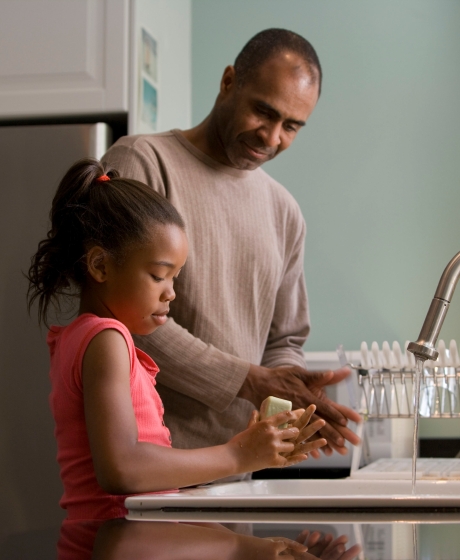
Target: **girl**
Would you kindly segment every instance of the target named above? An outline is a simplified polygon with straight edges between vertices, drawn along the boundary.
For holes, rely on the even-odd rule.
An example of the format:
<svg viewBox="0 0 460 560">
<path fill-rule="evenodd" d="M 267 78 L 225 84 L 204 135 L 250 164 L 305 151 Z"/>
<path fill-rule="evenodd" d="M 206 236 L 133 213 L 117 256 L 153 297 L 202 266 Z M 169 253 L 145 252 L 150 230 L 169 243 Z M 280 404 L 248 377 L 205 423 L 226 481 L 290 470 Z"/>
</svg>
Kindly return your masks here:
<svg viewBox="0 0 460 560">
<path fill-rule="evenodd" d="M 61 501 L 70 519 L 102 519 L 125 516 L 124 499 L 128 494 L 160 491 L 198 484 L 233 475 L 266 468 L 292 465 L 307 458 L 307 453 L 326 444 L 324 439 L 307 440 L 325 424 L 321 419 L 308 426 L 314 408 L 282 413 L 259 423 L 254 412 L 247 429 L 223 445 L 195 450 L 172 449 L 169 432 L 163 421 L 163 406 L 154 385 L 158 368 L 151 358 L 135 347 L 131 334 L 147 335 L 166 322 L 170 304 L 175 298 L 173 284 L 186 260 L 188 248 L 183 220 L 174 207 L 164 198 L 142 183 L 121 178 L 116 171 L 95 160 L 86 159 L 74 164 L 62 180 L 52 203 L 50 232 L 40 243 L 29 270 L 29 308 L 37 300 L 40 320 L 45 320 L 51 304 L 59 305 L 60 295 L 79 297 L 79 315 L 70 325 L 51 327 L 47 339 L 51 356 L 51 406 L 54 417 L 60 468 L 65 491 Z M 286 421 L 290 425 L 285 429 L 277 428 Z"/>
</svg>

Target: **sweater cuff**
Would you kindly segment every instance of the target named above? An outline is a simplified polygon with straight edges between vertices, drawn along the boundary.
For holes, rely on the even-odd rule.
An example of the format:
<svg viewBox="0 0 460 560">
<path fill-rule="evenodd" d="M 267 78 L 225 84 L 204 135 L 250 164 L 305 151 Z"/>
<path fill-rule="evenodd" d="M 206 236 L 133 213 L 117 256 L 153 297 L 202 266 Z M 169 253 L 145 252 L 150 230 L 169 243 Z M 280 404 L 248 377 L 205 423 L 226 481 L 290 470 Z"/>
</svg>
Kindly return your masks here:
<svg viewBox="0 0 460 560">
<path fill-rule="evenodd" d="M 287 349 L 277 349 L 276 354 L 274 351 L 264 355 L 262 361 L 261 365 L 268 368 L 273 368 L 292 365 L 293 366 L 298 366 L 306 369 L 306 362 L 303 350 L 298 352 Z"/>
</svg>

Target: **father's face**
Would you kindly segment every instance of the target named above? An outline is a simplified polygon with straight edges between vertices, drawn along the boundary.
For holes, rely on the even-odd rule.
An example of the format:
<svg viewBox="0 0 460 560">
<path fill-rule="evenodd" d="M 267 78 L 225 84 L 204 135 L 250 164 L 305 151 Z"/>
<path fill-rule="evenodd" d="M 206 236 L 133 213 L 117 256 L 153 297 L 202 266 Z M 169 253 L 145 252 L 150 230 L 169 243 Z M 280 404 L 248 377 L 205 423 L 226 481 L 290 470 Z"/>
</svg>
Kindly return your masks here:
<svg viewBox="0 0 460 560">
<path fill-rule="evenodd" d="M 221 86 L 221 96 L 217 114 L 217 125 L 223 154 L 229 165 L 238 169 L 251 170 L 255 169 L 289 147 L 300 129 L 304 125 L 315 107 L 318 97 L 318 80 L 313 81 L 301 58 L 296 54 L 287 52 L 267 61 L 254 76 L 249 78 L 241 87 L 237 86 L 233 67 L 228 67 L 224 74 Z"/>
</svg>

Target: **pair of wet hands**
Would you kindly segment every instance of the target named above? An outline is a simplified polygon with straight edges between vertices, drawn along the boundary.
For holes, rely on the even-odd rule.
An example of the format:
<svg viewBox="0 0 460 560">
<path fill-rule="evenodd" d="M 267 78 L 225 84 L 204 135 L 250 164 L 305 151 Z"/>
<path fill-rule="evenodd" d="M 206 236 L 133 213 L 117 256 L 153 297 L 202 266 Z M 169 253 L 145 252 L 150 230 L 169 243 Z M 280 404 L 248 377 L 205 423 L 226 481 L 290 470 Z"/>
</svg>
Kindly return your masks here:
<svg viewBox="0 0 460 560">
<path fill-rule="evenodd" d="M 298 428 L 299 433 L 293 441 L 295 447 L 293 452 L 280 454 L 285 457 L 293 457 L 300 453 L 308 453 L 326 445 L 328 441 L 324 438 L 319 438 L 317 433 L 325 424 L 324 420 L 318 419 L 311 423 L 312 417 L 316 409 L 316 405 L 310 405 L 305 411 L 297 410 L 292 412 L 298 416 L 295 420 L 279 425 L 279 429 L 288 428 Z M 258 419 L 263 420 L 284 412 L 288 412 L 292 410 L 292 402 L 272 396 L 268 396 L 261 404 Z M 309 440 L 312 440 L 307 444 L 305 443 Z"/>
<path fill-rule="evenodd" d="M 306 529 L 299 534 L 295 541 L 284 537 L 268 537 L 264 539 L 273 543 L 271 554 L 269 553 L 264 557 L 267 559 L 281 557 L 285 559 L 300 560 L 353 560 L 357 558 L 361 551 L 361 547 L 356 544 L 347 549 L 348 538 L 344 535 L 334 538 L 333 534 L 327 533 L 323 534 L 318 531 L 311 531 Z"/>
</svg>

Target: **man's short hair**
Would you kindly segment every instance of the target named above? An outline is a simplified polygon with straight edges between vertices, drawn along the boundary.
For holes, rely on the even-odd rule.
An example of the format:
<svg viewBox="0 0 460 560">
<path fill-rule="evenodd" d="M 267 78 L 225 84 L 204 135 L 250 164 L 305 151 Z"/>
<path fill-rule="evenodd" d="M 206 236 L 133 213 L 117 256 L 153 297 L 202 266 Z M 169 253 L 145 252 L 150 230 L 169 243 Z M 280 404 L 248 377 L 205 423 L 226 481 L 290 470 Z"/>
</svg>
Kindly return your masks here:
<svg viewBox="0 0 460 560">
<path fill-rule="evenodd" d="M 304 38 L 297 33 L 284 29 L 272 28 L 261 31 L 248 41 L 236 58 L 234 65 L 237 84 L 240 86 L 246 83 L 259 69 L 268 60 L 284 52 L 292 52 L 298 55 L 303 59 L 308 71 L 314 82 L 318 81 L 319 93 L 321 89 L 322 71 L 318 56 L 312 45 Z"/>
</svg>

